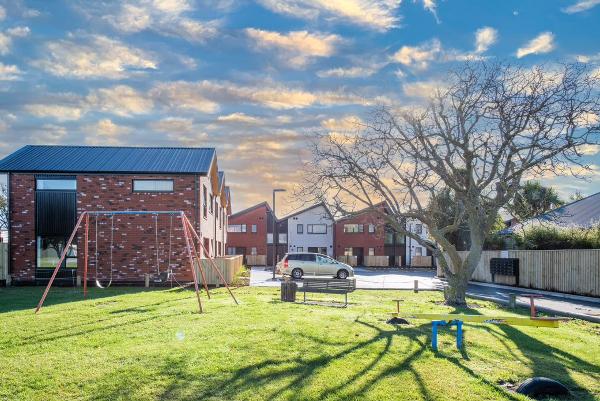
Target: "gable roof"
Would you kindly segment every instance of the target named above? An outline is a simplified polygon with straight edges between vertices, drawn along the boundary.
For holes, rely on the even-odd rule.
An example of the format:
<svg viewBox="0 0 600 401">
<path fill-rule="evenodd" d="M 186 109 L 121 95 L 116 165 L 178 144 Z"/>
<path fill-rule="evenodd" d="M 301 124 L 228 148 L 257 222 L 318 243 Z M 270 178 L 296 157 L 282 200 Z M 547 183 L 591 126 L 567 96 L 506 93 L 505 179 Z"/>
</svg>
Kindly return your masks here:
<svg viewBox="0 0 600 401">
<path fill-rule="evenodd" d="M 340 217 L 335 221 L 338 222 L 346 220 L 357 217 L 364 214 L 372 212 L 377 208 L 384 207 L 384 209 L 387 205 L 386 201 L 382 201 L 372 206 L 368 206 L 355 212 Z"/>
<path fill-rule="evenodd" d="M 278 219 L 276 220 L 279 221 L 289 219 L 305 212 L 319 207 L 323 207 L 325 210 L 327 214 L 332 221 L 336 221 L 335 220 L 329 210 L 325 204 L 325 203 L 321 202 L 300 210 L 288 215 Z"/>
<path fill-rule="evenodd" d="M 214 148 L 170 147 L 127 147 L 105 146 L 66 146 L 44 145 L 28 145 L 21 148 L 0 161 L 0 172 L 48 172 L 89 173 L 153 173 L 208 174 L 213 161 L 216 157 L 216 152 Z"/>
<path fill-rule="evenodd" d="M 541 215 L 534 217 L 512 227 L 502 230 L 501 233 L 508 233 L 521 228 L 530 224 L 541 223 L 547 223 L 554 224 L 565 227 L 574 226 L 587 228 L 600 223 L 600 192 L 567 204 L 566 204 Z"/>
<path fill-rule="evenodd" d="M 242 210 L 230 215 L 229 217 L 231 218 L 240 216 L 244 214 L 252 211 L 257 209 L 261 207 L 266 207 L 267 211 L 271 213 L 271 209 L 269 205 L 266 201 L 262 202 L 248 208 Z"/>
</svg>

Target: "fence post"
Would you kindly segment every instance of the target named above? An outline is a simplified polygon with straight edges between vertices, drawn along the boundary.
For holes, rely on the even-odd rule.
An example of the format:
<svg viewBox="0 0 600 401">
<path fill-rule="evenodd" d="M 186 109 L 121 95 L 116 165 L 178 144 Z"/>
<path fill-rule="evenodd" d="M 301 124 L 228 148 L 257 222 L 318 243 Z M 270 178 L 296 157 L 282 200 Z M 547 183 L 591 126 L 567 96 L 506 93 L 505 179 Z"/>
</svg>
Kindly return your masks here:
<svg viewBox="0 0 600 401">
<path fill-rule="evenodd" d="M 414 293 L 418 293 L 418 280 L 414 280 Z"/>
<path fill-rule="evenodd" d="M 150 276 L 149 274 L 145 274 L 144 277 L 145 280 L 145 284 L 144 284 L 146 288 L 149 288 L 150 280 Z"/>
<path fill-rule="evenodd" d="M 510 294 L 509 295 L 509 308 L 514 309 L 516 308 L 516 294 L 512 293 Z"/>
</svg>

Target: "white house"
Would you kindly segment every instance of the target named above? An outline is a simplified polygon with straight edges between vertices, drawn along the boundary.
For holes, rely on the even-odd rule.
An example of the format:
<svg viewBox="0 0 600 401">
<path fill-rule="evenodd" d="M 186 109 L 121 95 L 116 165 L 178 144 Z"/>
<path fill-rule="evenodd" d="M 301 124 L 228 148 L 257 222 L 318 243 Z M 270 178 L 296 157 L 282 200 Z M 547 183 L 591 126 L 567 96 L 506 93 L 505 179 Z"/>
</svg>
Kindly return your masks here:
<svg viewBox="0 0 600 401">
<path fill-rule="evenodd" d="M 280 220 L 287 220 L 288 233 L 287 237 L 288 245 L 288 252 L 316 252 L 333 256 L 334 220 L 329 211 L 324 204 L 320 203 L 294 213 Z"/>
<path fill-rule="evenodd" d="M 414 239 L 406 235 L 406 259 L 407 265 L 411 265 L 413 255 L 414 256 L 421 256 L 427 254 L 427 248 L 419 243 Z M 416 234 L 420 237 L 424 239 L 428 239 L 428 231 L 427 226 L 419 221 L 420 220 L 411 219 L 406 222 L 408 231 Z"/>
</svg>

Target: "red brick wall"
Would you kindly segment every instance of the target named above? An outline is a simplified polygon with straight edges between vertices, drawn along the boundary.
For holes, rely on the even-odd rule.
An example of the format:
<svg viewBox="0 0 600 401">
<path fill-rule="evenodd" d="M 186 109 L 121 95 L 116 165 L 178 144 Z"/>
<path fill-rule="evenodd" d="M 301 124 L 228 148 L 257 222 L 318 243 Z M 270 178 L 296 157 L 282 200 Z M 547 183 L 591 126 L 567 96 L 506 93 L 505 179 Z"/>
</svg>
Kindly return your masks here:
<svg viewBox="0 0 600 401">
<path fill-rule="evenodd" d="M 385 255 L 384 243 L 385 239 L 385 226 L 382 220 L 374 214 L 366 213 L 356 216 L 336 222 L 335 227 L 334 245 L 336 257 L 344 254 L 345 248 L 350 247 L 363 248 L 364 256 L 368 256 L 368 248 L 374 248 L 375 256 L 381 256 Z M 344 224 L 364 224 L 364 233 L 344 233 Z M 375 224 L 375 233 L 368 233 L 368 224 Z"/>
<path fill-rule="evenodd" d="M 261 206 L 241 215 L 229 216 L 228 225 L 247 224 L 247 233 L 228 233 L 227 246 L 230 247 L 245 247 L 247 255 L 251 254 L 251 248 L 256 246 L 258 255 L 267 255 L 267 210 L 266 206 Z M 257 232 L 252 234 L 252 225 L 257 224 Z"/>
<path fill-rule="evenodd" d="M 195 203 L 201 199 L 194 193 L 195 183 L 195 176 L 135 176 L 77 175 L 77 200 L 78 218 L 81 211 L 106 210 L 183 210 L 193 223 L 196 218 Z M 153 216 L 143 215 L 123 215 L 114 217 L 113 281 L 143 281 L 146 273 L 157 273 L 156 250 L 157 252 L 155 225 Z M 12 276 L 17 281 L 30 281 L 34 279 L 35 263 L 35 226 L 34 222 L 35 208 L 34 200 L 35 180 L 33 175 L 16 174 L 11 176 L 11 238 Z M 192 276 L 187 256 L 180 218 L 172 219 L 171 262 L 177 280 L 190 280 Z M 107 280 L 110 276 L 110 217 L 100 217 L 98 221 L 98 279 Z M 136 178 L 174 179 L 174 193 L 133 193 L 132 180 Z M 159 265 L 161 272 L 167 269 L 169 257 L 169 227 L 171 223 L 169 216 L 158 216 L 158 247 Z M 90 216 L 89 237 L 89 263 L 88 276 L 90 280 L 95 280 L 95 250 L 96 226 L 95 217 Z M 80 228 L 77 235 L 78 253 L 78 274 L 83 275 L 84 228 Z"/>
<path fill-rule="evenodd" d="M 11 273 L 12 277 L 15 281 L 33 281 L 35 277 L 36 254 L 35 223 L 35 181 L 34 176 L 25 174 L 10 174 L 10 192 L 9 196 L 10 204 L 10 228 L 9 232 L 10 244 Z"/>
</svg>

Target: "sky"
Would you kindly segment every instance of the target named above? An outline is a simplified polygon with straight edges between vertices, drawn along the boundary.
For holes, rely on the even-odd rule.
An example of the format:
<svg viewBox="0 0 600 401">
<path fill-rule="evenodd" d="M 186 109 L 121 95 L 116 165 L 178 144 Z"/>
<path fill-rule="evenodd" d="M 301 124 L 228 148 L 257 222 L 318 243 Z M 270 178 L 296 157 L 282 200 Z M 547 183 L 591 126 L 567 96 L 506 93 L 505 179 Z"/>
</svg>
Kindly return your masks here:
<svg viewBox="0 0 600 401">
<path fill-rule="evenodd" d="M 451 66 L 468 57 L 495 59 L 526 65 L 572 61 L 600 63 L 600 0 L 522 0 L 483 1 L 461 0 L 238 0 L 194 0 L 52 1 L 0 0 L 0 158 L 26 144 L 136 145 L 153 146 L 216 146 L 219 166 L 232 190 L 234 212 L 271 198 L 271 188 L 280 187 L 291 190 L 281 196 L 281 215 L 292 209 L 291 188 L 302 179 L 302 163 L 308 159 L 308 139 L 316 132 L 337 132 L 351 129 L 357 121 L 365 120 L 377 104 L 414 102 L 427 96 Z M 600 191 L 600 152 L 592 146 L 584 158 L 593 167 L 585 181 L 562 177 L 544 179 L 544 184 L 555 186 L 564 197 L 579 189 L 585 196 Z"/>
</svg>

